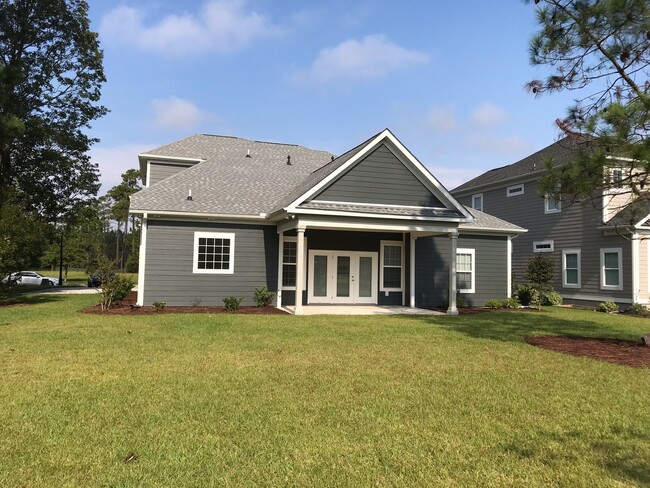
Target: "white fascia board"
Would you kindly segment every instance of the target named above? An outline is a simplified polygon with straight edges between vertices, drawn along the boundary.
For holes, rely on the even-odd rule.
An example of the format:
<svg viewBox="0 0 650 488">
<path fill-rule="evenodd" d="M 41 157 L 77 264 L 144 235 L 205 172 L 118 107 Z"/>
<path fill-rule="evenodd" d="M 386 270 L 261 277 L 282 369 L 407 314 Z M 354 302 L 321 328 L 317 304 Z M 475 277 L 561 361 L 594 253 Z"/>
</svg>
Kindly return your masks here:
<svg viewBox="0 0 650 488">
<path fill-rule="evenodd" d="M 252 215 L 222 214 L 213 214 L 186 212 L 166 211 L 153 211 L 149 209 L 130 209 L 129 214 L 148 214 L 148 219 L 171 218 L 175 218 L 180 220 L 189 219 L 202 219 L 212 221 L 221 219 L 229 221 L 235 220 L 246 221 L 253 221 L 264 224 L 273 225 L 266 217 L 266 214 Z"/>
<path fill-rule="evenodd" d="M 402 223 L 398 222 L 371 222 L 360 219 L 332 219 L 302 218 L 302 217 L 279 224 L 284 231 L 293 228 L 314 228 L 338 230 L 345 230 L 403 232 L 426 232 L 445 233 L 456 232 L 458 227 L 452 226 L 444 226 L 433 223 L 429 225 L 425 223 L 406 222 Z"/>
<path fill-rule="evenodd" d="M 450 218 L 440 217 L 406 216 L 408 215 L 392 215 L 388 216 L 384 214 L 339 211 L 331 210 L 306 209 L 300 208 L 293 212 L 297 215 L 311 215 L 334 216 L 344 216 L 356 218 L 358 217 L 363 218 L 407 220 L 416 221 L 449 222 L 465 222 L 465 219 L 457 217 Z"/>
<path fill-rule="evenodd" d="M 637 228 L 647 227 L 645 225 L 650 218 L 650 214 L 649 214 L 637 222 L 638 223 L 634 226 Z"/>
<path fill-rule="evenodd" d="M 465 227 L 461 224 L 459 227 L 459 231 L 465 234 L 474 233 L 497 234 L 511 235 L 511 236 L 515 237 L 520 234 L 527 233 L 529 229 L 513 228 L 502 228 L 480 227 Z"/>
<path fill-rule="evenodd" d="M 202 162 L 206 160 L 205 158 L 194 158 L 175 156 L 170 156 L 158 155 L 150 153 L 140 153 L 138 156 L 139 164 L 140 168 L 141 176 L 145 176 L 148 181 L 149 165 L 147 164 L 151 161 L 172 161 L 192 163 L 198 163 Z"/>
</svg>

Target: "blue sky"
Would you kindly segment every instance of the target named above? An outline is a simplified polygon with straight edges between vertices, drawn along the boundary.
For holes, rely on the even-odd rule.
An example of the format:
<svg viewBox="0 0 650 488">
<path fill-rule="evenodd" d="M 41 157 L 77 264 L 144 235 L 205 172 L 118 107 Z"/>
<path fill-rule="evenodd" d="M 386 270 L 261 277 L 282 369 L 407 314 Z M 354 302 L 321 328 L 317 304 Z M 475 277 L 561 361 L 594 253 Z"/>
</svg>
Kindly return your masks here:
<svg viewBox="0 0 650 488">
<path fill-rule="evenodd" d="M 119 181 L 121 172 L 137 166 L 137 154 L 196 133 L 231 135 L 252 139 L 296 144 L 341 154 L 387 126 L 449 190 L 488 169 L 509 164 L 555 141 L 559 133 L 553 121 L 564 115 L 573 95 L 557 94 L 536 99 L 522 88 L 529 79 L 546 75 L 546 69 L 529 66 L 528 41 L 535 29 L 534 7 L 516 0 L 448 2 L 438 1 L 326 0 L 314 2 L 291 0 L 129 0 L 122 2 L 89 0 L 92 29 L 99 32 L 107 80 L 101 100 L 112 112 L 92 125 L 91 134 L 101 140 L 90 154 L 100 166 L 104 191 Z"/>
</svg>

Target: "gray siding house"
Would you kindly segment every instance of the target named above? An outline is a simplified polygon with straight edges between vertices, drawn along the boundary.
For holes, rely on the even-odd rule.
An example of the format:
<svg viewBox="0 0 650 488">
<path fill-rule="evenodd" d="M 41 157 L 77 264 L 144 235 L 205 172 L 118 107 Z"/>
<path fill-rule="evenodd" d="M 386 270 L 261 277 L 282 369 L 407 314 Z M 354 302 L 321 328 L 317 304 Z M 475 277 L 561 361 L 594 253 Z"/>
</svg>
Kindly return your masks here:
<svg viewBox="0 0 650 488">
<path fill-rule="evenodd" d="M 146 187 L 132 196 L 130 212 L 143 218 L 137 303 L 144 306 L 160 300 L 170 305 L 222 305 L 225 296 L 245 297 L 244 304 L 251 304 L 254 289 L 263 285 L 277 293 L 276 304 L 299 315 L 310 304 L 355 304 L 406 305 L 412 307 L 446 307 L 449 314 L 457 313 L 457 295 L 468 305 L 481 305 L 488 299 L 510 296 L 511 240 L 526 229 L 460 204 L 387 128 L 339 157 L 299 146 L 208 135 L 196 135 L 139 155 L 140 167 Z"/>
<path fill-rule="evenodd" d="M 451 192 L 461 203 L 527 228 L 528 232 L 513 241 L 512 270 L 514 283 L 523 283 L 527 261 L 536 253 L 547 253 L 555 261 L 555 288 L 568 302 L 589 303 L 611 300 L 622 304 L 649 303 L 650 290 L 648 264 L 650 228 L 647 224 L 650 208 L 639 208 L 639 204 L 632 202 L 628 192 L 602 192 L 585 201 L 568 203 L 541 194 L 538 185 L 540 176 L 544 174 L 546 161 L 550 160 L 557 166 L 574 159 L 581 143 L 572 138 L 565 138 L 513 164 L 489 171 L 459 186 Z"/>
</svg>

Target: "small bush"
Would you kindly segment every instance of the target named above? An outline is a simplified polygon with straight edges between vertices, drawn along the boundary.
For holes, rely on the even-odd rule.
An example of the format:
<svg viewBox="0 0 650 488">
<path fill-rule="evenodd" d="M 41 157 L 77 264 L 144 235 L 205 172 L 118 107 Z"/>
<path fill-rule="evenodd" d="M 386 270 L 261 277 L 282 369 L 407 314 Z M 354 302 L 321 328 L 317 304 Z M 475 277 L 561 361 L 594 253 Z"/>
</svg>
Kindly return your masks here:
<svg viewBox="0 0 650 488">
<path fill-rule="evenodd" d="M 244 298 L 245 297 L 237 297 L 231 296 L 223 299 L 225 309 L 228 311 L 232 311 L 240 309 L 240 305 Z"/>
<path fill-rule="evenodd" d="M 198 307 L 200 305 L 201 301 L 201 299 L 197 297 L 195 297 L 192 302 L 191 305 L 193 307 Z"/>
<path fill-rule="evenodd" d="M 517 285 L 515 294 L 519 301 L 523 306 L 538 305 L 540 298 L 540 294 L 538 290 L 534 287 L 530 285 L 524 284 L 520 284 L 522 285 Z"/>
<path fill-rule="evenodd" d="M 128 278 L 121 276 L 115 274 L 113 264 L 103 255 L 99 260 L 98 268 L 96 273 L 100 279 L 100 305 L 102 310 L 106 310 L 110 308 L 113 303 L 126 297 L 131 291 L 135 284 Z"/>
<path fill-rule="evenodd" d="M 511 297 L 504 300 L 503 299 L 502 306 L 503 308 L 512 309 L 514 309 L 519 308 L 520 304 L 517 298 L 515 297 Z"/>
<path fill-rule="evenodd" d="M 628 313 L 641 316 L 646 316 L 650 315 L 650 309 L 645 305 L 637 303 L 633 303 L 627 310 Z"/>
<path fill-rule="evenodd" d="M 152 304 L 156 311 L 158 312 L 162 311 L 166 306 L 166 302 L 164 301 L 156 301 Z"/>
<path fill-rule="evenodd" d="M 490 299 L 485 302 L 484 306 L 487 308 L 494 309 L 498 309 L 503 307 L 503 301 L 495 299 Z"/>
<path fill-rule="evenodd" d="M 541 292 L 541 297 L 542 305 L 546 305 L 553 306 L 561 305 L 563 302 L 563 298 L 558 292 L 551 290 Z"/>
<path fill-rule="evenodd" d="M 612 301 L 604 301 L 599 304 L 597 309 L 599 312 L 608 313 L 617 312 L 619 309 L 618 305 Z"/>
<path fill-rule="evenodd" d="M 262 286 L 255 289 L 255 292 L 253 298 L 256 303 L 257 307 L 266 307 L 270 306 L 273 300 L 275 293 L 269 291 L 267 286 Z"/>
</svg>

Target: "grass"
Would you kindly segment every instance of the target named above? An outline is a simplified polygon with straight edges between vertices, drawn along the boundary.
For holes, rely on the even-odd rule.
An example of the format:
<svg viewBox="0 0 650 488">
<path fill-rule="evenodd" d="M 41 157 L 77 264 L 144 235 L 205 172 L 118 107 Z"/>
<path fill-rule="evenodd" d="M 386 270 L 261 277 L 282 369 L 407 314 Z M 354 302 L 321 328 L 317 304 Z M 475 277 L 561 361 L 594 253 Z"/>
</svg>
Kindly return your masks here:
<svg viewBox="0 0 650 488">
<path fill-rule="evenodd" d="M 371 485 L 404 486 L 638 486 L 650 484 L 650 372 L 537 349 L 522 342 L 525 335 L 567 334 L 635 339 L 650 329 L 650 321 L 568 309 L 547 309 L 542 313 L 499 312 L 457 317 L 428 317 L 169 315 L 131 317 L 83 315 L 76 311 L 91 304 L 96 296 L 29 296 L 30 305 L 0 309 L 0 486 L 348 486 Z M 138 455 L 134 462 L 123 462 L 129 452 Z"/>
</svg>

